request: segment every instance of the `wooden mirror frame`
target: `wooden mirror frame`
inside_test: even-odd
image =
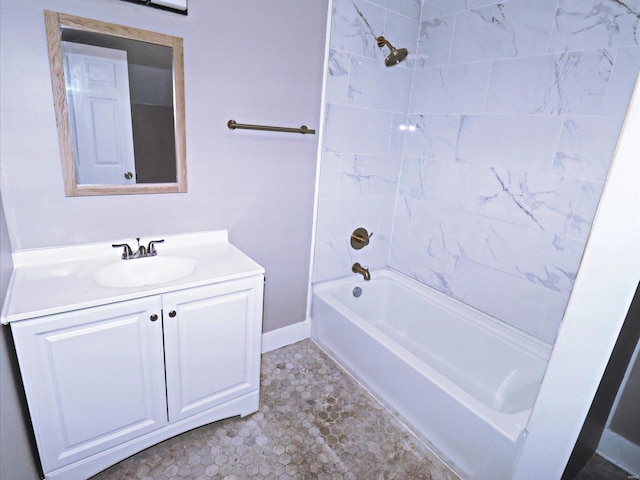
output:
[[[45,10],[44,14],[56,121],[65,191],[65,196],[86,196],[157,193],[187,193],[184,86],[183,43],[182,38],[167,35],[130,27]],[[152,183],[129,185],[85,185],[77,183],[76,170],[73,149],[73,144],[66,90],[62,45],[62,28],[93,32],[171,47],[173,56],[173,98],[176,157],[176,183]]]

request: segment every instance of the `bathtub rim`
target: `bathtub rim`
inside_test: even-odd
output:
[[[397,281],[415,293],[434,301],[441,307],[456,314],[461,310],[470,312],[484,321],[483,327],[487,327],[496,334],[504,338],[503,331],[506,330],[522,343],[522,347],[539,358],[548,362],[553,347],[554,346],[532,335],[478,309],[440,291],[392,268],[383,268],[371,272],[372,282],[381,277]],[[344,277],[339,279],[328,280],[312,284],[312,293],[325,293],[351,285],[355,286],[361,283],[366,285],[366,281],[358,277]]]
[[[512,442],[516,443],[526,430],[533,405],[528,409],[515,413],[503,413],[492,409],[427,363],[392,339],[382,333],[367,321],[332,296],[335,291],[364,283],[364,279],[349,277],[326,281],[313,285],[313,295],[317,297],[365,332],[376,341],[392,352],[427,380],[433,382],[456,402],[473,412],[484,422]],[[371,272],[372,279],[387,278],[398,282],[420,296],[425,297],[436,302],[439,307],[451,311],[450,303],[454,309],[466,310],[478,316],[490,326],[490,331],[505,338],[504,330],[513,335],[523,347],[547,363],[551,352],[551,346],[540,340],[505,323],[428,286],[421,284],[414,279],[392,269],[386,268]],[[398,411],[389,401],[384,400],[394,411]],[[312,323],[320,320],[312,315]],[[348,366],[343,367],[350,370]]]

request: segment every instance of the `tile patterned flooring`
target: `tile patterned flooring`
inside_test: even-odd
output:
[[[240,480],[244,479],[297,480],[384,480],[391,479],[414,480],[454,480],[458,478],[402,425],[316,345],[309,339],[265,354],[262,358],[260,411],[243,418],[235,417],[198,428],[151,447],[115,465],[95,476],[91,480],[126,480],[213,479]]]

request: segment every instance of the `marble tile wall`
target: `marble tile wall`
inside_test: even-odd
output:
[[[335,0],[333,7],[326,100],[326,119],[321,164],[315,259],[313,273],[314,282],[352,275],[351,265],[357,261],[373,269],[387,267],[402,158],[404,137],[401,127],[405,127],[411,98],[414,58],[392,68],[384,67],[384,57],[389,53],[387,48],[380,49],[374,39],[382,34],[396,47],[416,51],[420,26],[421,0]],[[373,233],[370,245],[361,251],[353,250],[348,243],[351,233],[360,226]]]
[[[640,0],[472,0],[380,1],[334,0],[324,145],[321,174],[314,282],[350,275],[353,260],[378,268],[387,265],[490,314],[549,343],[553,343],[569,297],[640,64]],[[410,49],[408,62],[386,69],[374,37],[382,33],[395,45]],[[369,248],[356,252],[348,247],[348,237],[355,226],[364,226],[375,233]]]

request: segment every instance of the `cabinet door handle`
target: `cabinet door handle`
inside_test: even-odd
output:
[[[153,322],[157,321],[158,317],[158,315],[157,314],[153,314],[150,316],[150,320]]]
[[[177,314],[175,310],[171,310],[169,313],[169,317],[174,318],[176,315]]]

